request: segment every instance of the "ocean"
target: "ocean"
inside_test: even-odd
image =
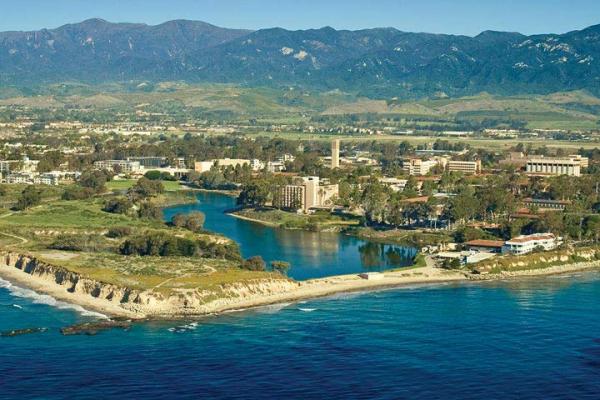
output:
[[[0,338],[0,399],[144,398],[149,399],[194,398],[261,399],[397,399],[404,398],[451,399],[598,399],[600,390],[600,273],[586,273],[512,282],[425,286],[344,295],[298,303],[278,305],[203,319],[174,322],[149,322],[137,324],[129,331],[115,330],[102,332],[95,336],[62,336],[57,329],[63,326],[93,318],[80,310],[54,305],[30,292],[14,293],[15,288],[0,287],[0,330],[33,327],[49,328],[45,333]]]
[[[61,336],[60,327],[101,318],[102,316],[0,280],[0,331],[28,328],[47,328],[45,332],[13,337],[0,337],[0,399],[141,399],[466,399],[599,399],[600,391],[600,272],[590,272],[515,281],[425,285],[364,293],[345,294],[310,301],[269,306],[219,316],[181,321],[136,323],[130,330],[109,330],[93,336]],[[166,210],[167,217],[183,210],[200,209],[207,213],[207,227],[237,240],[245,257],[260,253],[266,260],[281,259],[292,262],[291,275],[298,279],[407,266],[416,249],[375,244],[340,235],[278,230],[224,216],[222,210],[232,204],[232,199],[202,193],[199,204]]]

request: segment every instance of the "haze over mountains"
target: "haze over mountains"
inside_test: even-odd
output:
[[[95,83],[123,81],[162,81],[215,82],[275,86],[295,86],[356,91],[367,95],[409,97],[440,95],[464,95],[486,91],[497,94],[544,93],[585,88],[595,94],[600,94],[600,25],[564,34],[550,34],[527,36],[516,33],[486,31],[475,37],[404,32],[391,28],[380,28],[355,31],[337,30],[329,27],[299,31],[276,28],[253,31],[221,28],[203,22],[179,20],[153,26],[143,24],[111,23],[96,18],[76,24],[30,32],[0,32],[0,84],[21,87],[68,81]]]

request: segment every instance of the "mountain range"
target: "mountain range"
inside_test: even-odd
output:
[[[254,86],[293,86],[317,88],[325,90],[339,89],[374,96],[405,97],[467,95],[484,91],[504,95],[584,89],[600,95],[600,25],[562,34],[523,35],[518,33],[486,31],[474,37],[454,35],[403,32],[393,28],[378,28],[352,31],[329,28],[292,31],[279,28],[263,29],[255,31],[222,28],[199,21],[176,20],[154,26],[128,23],[111,23],[98,18],[49,30],[0,33],[0,85],[23,87],[70,81],[93,83],[136,81],[173,81],[230,83]]]

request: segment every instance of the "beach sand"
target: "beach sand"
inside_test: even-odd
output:
[[[61,286],[46,278],[37,277],[10,266],[0,265],[0,277],[17,285],[31,289],[37,292],[47,294],[59,300],[78,305],[86,309],[99,312],[109,316],[136,318],[153,318],[166,319],[218,314],[235,310],[241,310],[279,303],[293,302],[344,293],[366,291],[422,284],[459,283],[469,281],[490,280],[522,279],[530,277],[559,274],[600,268],[600,261],[595,261],[561,265],[542,269],[526,270],[491,275],[472,275],[459,271],[445,270],[432,267],[411,268],[405,270],[391,271],[373,275],[373,279],[365,279],[356,274],[330,277],[290,283],[259,290],[244,290],[233,296],[193,306],[185,306],[175,305],[171,308],[163,306],[159,308],[139,307],[130,303],[122,304],[112,302],[83,293],[71,293]]]

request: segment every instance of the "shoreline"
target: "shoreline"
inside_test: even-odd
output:
[[[79,306],[87,310],[101,313],[109,317],[123,317],[133,319],[174,320],[212,316],[232,312],[243,311],[270,305],[322,298],[343,293],[366,292],[424,284],[436,284],[517,280],[600,269],[600,261],[589,261],[528,270],[524,270],[495,274],[475,275],[460,271],[444,270],[437,268],[427,267],[390,271],[376,275],[376,279],[363,279],[356,274],[335,276],[304,281],[288,281],[262,291],[255,288],[243,291],[243,295],[237,295],[233,297],[223,297],[211,302],[198,305],[194,307],[173,305],[172,313],[163,307],[157,308],[153,313],[141,307],[118,303],[77,291],[70,291],[63,286],[45,277],[33,275],[18,268],[4,264],[0,266],[0,277],[18,286],[51,296],[57,300]]]

